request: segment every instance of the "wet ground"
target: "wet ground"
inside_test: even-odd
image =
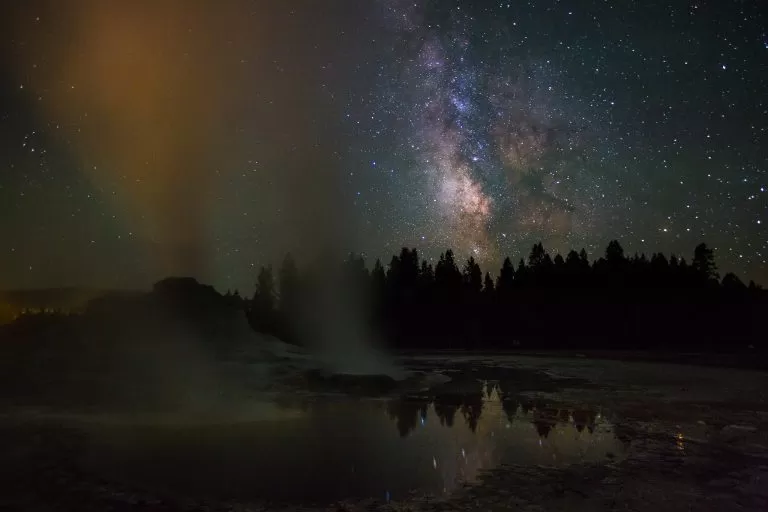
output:
[[[369,389],[351,396],[332,389],[283,388],[232,410],[190,415],[65,414],[61,411],[15,411],[2,417],[4,463],[0,472],[0,505],[17,510],[289,510],[302,509],[385,510],[768,510],[768,373],[669,364],[557,358],[422,356],[402,361],[415,377],[381,394]]]

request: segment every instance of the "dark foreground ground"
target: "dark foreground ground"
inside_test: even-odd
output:
[[[749,370],[573,357],[411,355],[401,363],[421,377],[387,390],[355,389],[355,397],[297,379],[288,379],[233,409],[211,413],[152,415],[84,413],[36,407],[7,409],[0,422],[0,509],[7,510],[516,510],[598,511],[603,510],[768,510],[768,374]]]

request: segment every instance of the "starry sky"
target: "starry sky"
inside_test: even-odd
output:
[[[301,263],[355,251],[386,260],[406,244],[433,258],[449,247],[493,270],[506,254],[519,259],[539,239],[553,252],[585,247],[592,257],[601,254],[609,239],[618,238],[628,253],[661,251],[688,257],[701,240],[713,247],[721,269],[768,285],[768,13],[759,2],[723,0],[671,1],[294,0],[166,1],[31,0],[0,8],[0,289],[76,285],[125,288],[145,287],[166,275],[192,275],[223,288],[251,289],[257,267],[291,251]]]

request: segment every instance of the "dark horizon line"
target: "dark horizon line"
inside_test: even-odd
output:
[[[174,274],[169,274],[148,282],[145,286],[131,288],[125,287],[109,287],[74,285],[52,286],[25,288],[0,289],[0,296],[36,292],[55,292],[60,293],[64,291],[111,293],[142,293],[151,292],[154,284],[167,279],[186,277],[192,277],[202,284],[213,286],[216,291],[222,294],[252,287],[252,283],[242,287],[228,288],[218,283],[210,283],[197,276]],[[450,250],[453,254],[458,265],[472,259],[480,264],[471,251],[464,260],[454,249],[448,248],[440,252],[438,257],[434,258],[425,257],[423,252],[416,247],[410,247],[404,244],[398,253],[393,253],[391,257],[399,257],[403,250],[416,251],[420,261],[436,262]],[[366,270],[371,271],[377,260],[386,270],[389,266],[389,262],[383,261],[381,257],[372,258],[365,252],[348,251],[346,255],[346,260],[342,259],[338,263],[342,263],[353,257],[359,257],[363,259]],[[662,255],[669,262],[673,256],[680,261],[685,260],[689,265],[693,258],[687,258],[674,252],[668,254],[661,251],[656,251],[649,253],[635,251],[631,256],[624,254],[624,259],[630,261],[636,257],[645,257],[649,262],[652,255]],[[556,251],[551,253],[545,247],[544,251],[554,260],[554,256],[561,255],[564,259],[572,251],[578,254],[582,251],[587,252],[587,260],[592,267],[600,259],[605,259],[603,255],[590,259],[590,255],[583,246],[578,250],[572,248],[567,251]],[[508,257],[516,269],[520,260],[526,261],[528,267],[527,257],[523,253],[516,259],[510,256],[500,256],[497,263],[503,263]],[[272,262],[254,267],[253,283],[255,282],[259,269],[268,267],[277,268]],[[300,262],[295,256],[293,251],[285,251],[283,260],[290,255],[299,266]],[[495,278],[499,275],[500,268],[494,273],[487,270],[482,270],[482,275],[489,274]],[[732,274],[741,279],[737,272],[728,271],[719,276],[718,282],[727,274]],[[758,286],[763,287],[763,283],[748,278],[745,284],[752,282]],[[369,261],[373,261],[373,266],[368,265]],[[611,239],[608,244],[614,241],[618,239]],[[539,241],[534,246],[543,242]]]

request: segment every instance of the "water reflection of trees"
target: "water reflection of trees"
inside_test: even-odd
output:
[[[476,432],[484,410],[488,407],[501,407],[509,424],[522,420],[530,421],[540,437],[547,438],[552,430],[558,425],[572,425],[580,433],[586,429],[590,434],[594,433],[598,412],[588,408],[571,409],[556,407],[540,402],[533,402],[520,397],[512,391],[508,392],[502,390],[503,383],[486,383],[478,382],[468,386],[463,385],[461,390],[439,390],[431,395],[403,396],[390,401],[387,406],[388,415],[395,423],[401,437],[406,437],[421,424],[429,421],[428,412],[431,405],[439,423],[447,427],[453,427],[456,421],[457,412],[471,432]]]
[[[456,412],[461,406],[464,400],[463,396],[461,394],[453,393],[447,393],[445,394],[436,396],[433,400],[435,412],[439,419],[441,424],[450,427],[454,426],[454,420]]]
[[[426,420],[427,410],[429,403],[425,401],[421,401],[401,399],[390,401],[388,405],[387,411],[391,419],[396,420],[396,424],[401,437],[406,437],[410,432],[414,430],[421,420]]]

